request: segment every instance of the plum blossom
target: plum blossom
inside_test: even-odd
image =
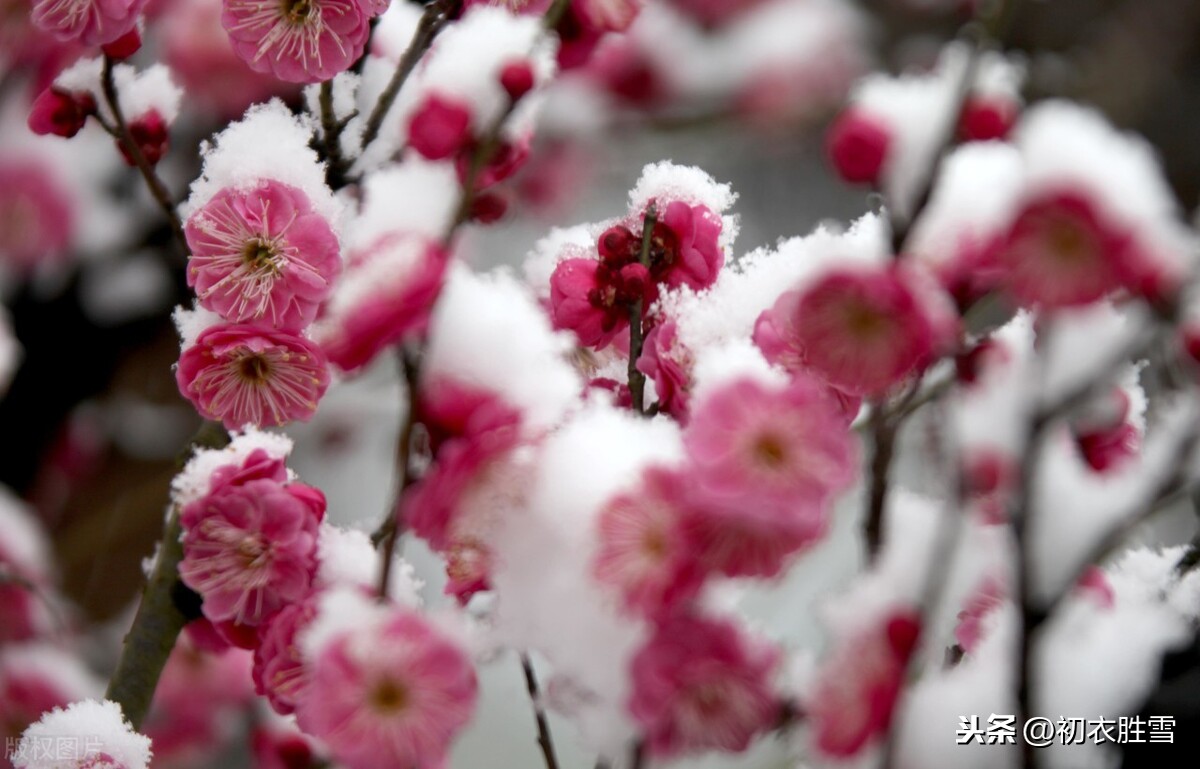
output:
[[[841,642],[821,667],[806,712],[813,722],[813,740],[822,754],[835,757],[855,756],[873,739],[885,733],[890,725],[897,697],[902,686],[909,658],[915,648],[921,630],[917,616],[906,610],[896,610],[879,623],[870,625]]]
[[[654,382],[657,401],[660,412],[665,412],[681,421],[685,421],[688,415],[691,380],[692,355],[678,338],[676,321],[668,320],[654,326],[644,338],[642,355],[637,362],[637,368]]]
[[[834,168],[845,181],[857,184],[879,184],[890,146],[893,140],[888,127],[879,120],[868,114],[851,109],[839,116],[829,130],[826,140],[827,151]]]
[[[184,228],[190,251],[187,275],[189,285],[195,289],[201,304],[232,323],[259,322],[287,331],[298,331],[315,319],[319,305],[328,297],[341,267],[337,239],[327,221],[315,211],[303,190],[272,180],[264,180],[250,189],[227,188],[218,193],[189,218]]]
[[[67,138],[75,136],[83,127],[87,118],[96,112],[96,101],[89,91],[72,92],[55,86],[43,90],[35,100],[31,107],[28,122],[29,129],[39,135],[51,134]]]
[[[330,381],[324,353],[312,342],[293,334],[250,324],[222,324],[207,328],[182,354],[175,374],[180,391],[207,418],[222,421],[228,429],[236,429],[248,424],[259,426],[281,425],[293,420],[308,420]]]
[[[782,557],[824,534],[831,499],[849,485],[855,474],[856,443],[836,408],[814,381],[799,379],[781,387],[771,387],[749,378],[736,380],[709,395],[698,406],[683,435],[691,470],[689,480],[706,557],[724,573],[771,575],[780,571]]]
[[[42,264],[59,261],[66,253],[74,235],[76,215],[72,199],[68,192],[59,185],[48,167],[38,160],[0,157],[0,263],[6,264],[19,273],[30,273]]]
[[[340,282],[314,332],[315,336],[332,363],[344,371],[356,371],[367,365],[385,349],[400,342],[407,336],[424,332],[442,285],[449,261],[447,252],[431,239],[418,234],[393,231],[381,235],[365,246],[350,252],[346,273]]]
[[[893,387],[924,364],[951,339],[955,322],[941,296],[932,295],[912,274],[895,266],[871,269],[832,269],[791,297],[785,293],[756,328],[756,341],[762,340],[777,354],[787,349],[810,371],[834,387],[854,396],[878,395]]]
[[[441,766],[453,739],[471,719],[477,699],[477,681],[469,657],[459,646],[417,613],[401,608],[387,608],[383,617],[360,627],[338,633],[315,650],[310,683],[296,710],[301,729],[324,741],[335,760],[351,769],[374,769],[382,765],[425,767]]]
[[[694,597],[702,585],[704,573],[689,531],[684,477],[681,473],[660,468],[650,468],[644,474],[641,483],[631,492],[619,495],[607,504],[598,517],[598,548],[593,569],[598,580],[617,588],[627,609],[653,617]]]
[[[34,0],[32,11],[32,17],[35,24],[64,42],[77,41],[87,45],[100,45],[114,42],[133,30],[147,0]]]
[[[312,600],[288,605],[267,620],[260,632],[261,642],[254,652],[253,678],[256,692],[267,697],[272,708],[281,715],[292,714],[307,685],[309,673],[300,653],[297,635],[316,617],[316,607]]]
[[[629,711],[645,734],[649,751],[657,757],[696,753],[710,749],[738,752],[746,749],[754,736],[769,729],[779,718],[781,704],[770,683],[781,656],[778,648],[744,634],[731,621],[679,614],[657,625],[652,636],[633,658],[631,668],[633,690],[628,703]]]
[[[283,3],[272,0],[223,0],[222,24],[228,33],[238,56],[257,72],[269,73],[284,81],[299,83],[320,82],[348,69],[364,50],[368,35],[370,18],[383,11],[377,3],[361,0],[287,0]]]
[[[287,604],[303,600],[309,594],[316,569],[317,531],[325,510],[324,496],[317,490],[299,483],[285,484],[286,476],[281,460],[268,458],[262,450],[255,450],[240,467],[230,466],[214,474],[209,494],[185,506],[181,513],[184,555],[179,568],[182,580],[203,598],[203,612],[210,621],[254,627]]]

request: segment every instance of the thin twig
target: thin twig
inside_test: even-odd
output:
[[[542,753],[547,769],[559,769],[559,766],[546,713],[541,701],[539,686],[531,660],[528,654],[523,652],[520,656],[526,686],[534,711],[537,727],[537,740]]]
[[[462,4],[462,0],[437,0],[426,7],[409,44],[399,61],[391,79],[379,97],[366,122],[362,138],[360,151],[364,152],[377,137],[384,121],[404,84],[416,65],[445,25],[455,15]]]
[[[636,366],[642,352],[644,341],[642,320],[643,300],[640,296],[631,306],[629,312],[630,334],[630,346],[628,360],[627,374],[633,409],[636,413],[645,415],[645,375]],[[650,254],[654,229],[657,223],[657,213],[653,204],[649,205],[644,216],[639,261],[642,266],[648,269],[650,264]]]
[[[341,134],[345,124],[338,120],[334,109],[333,88],[333,80],[322,81],[319,88],[319,101],[322,132],[322,146],[327,164],[326,177],[328,185],[335,190],[345,185],[345,174],[348,168],[348,164],[341,147]]]
[[[411,455],[414,431],[418,416],[418,389],[420,373],[420,355],[409,348],[401,348],[399,355],[406,385],[407,408],[397,439],[395,451],[395,467],[396,477],[394,494],[383,521],[374,537],[381,550],[381,565],[376,595],[385,599],[389,594],[392,563],[397,542],[402,534],[404,523],[402,509],[405,493],[415,480],[411,470]]]
[[[631,750],[630,763],[630,769],[643,769],[645,759],[646,747],[644,739],[638,739],[633,746]]]
[[[114,133],[140,172],[150,192],[168,219],[174,235],[185,253],[189,252],[182,225],[169,192],[147,160],[138,143],[134,139],[122,111],[113,75],[114,61],[105,54],[102,72],[102,91],[113,117],[114,125],[109,127],[110,133]]]

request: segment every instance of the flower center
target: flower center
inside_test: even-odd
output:
[[[240,374],[243,379],[253,384],[263,384],[269,377],[271,368],[269,363],[264,356],[251,354],[243,358],[240,363]]]
[[[1082,228],[1076,223],[1067,219],[1061,219],[1050,223],[1046,237],[1049,249],[1056,261],[1066,264],[1078,264],[1087,262],[1092,250],[1090,239]]]
[[[786,451],[784,443],[778,436],[769,433],[760,436],[754,445],[754,455],[761,465],[769,469],[776,469],[784,464],[786,457]]]
[[[403,684],[386,678],[376,686],[370,694],[369,701],[374,710],[383,714],[394,714],[405,708],[409,700],[409,692]]]
[[[314,11],[313,4],[313,0],[282,0],[282,8],[286,19],[293,24],[300,25],[306,23]]]
[[[275,260],[277,253],[273,245],[256,238],[246,242],[242,252],[243,262],[255,272],[264,272],[277,273],[278,269]]]
[[[888,317],[874,308],[861,301],[850,301],[846,308],[844,317],[847,330],[853,337],[862,340],[878,339],[887,328],[889,323]]]
[[[246,567],[253,567],[260,557],[261,558],[265,551],[264,543],[257,537],[250,536],[243,539],[237,544],[237,552]]]
[[[642,539],[642,549],[645,555],[653,559],[658,560],[665,556],[668,550],[668,543],[666,535],[662,528],[656,525],[652,525],[645,530]]]

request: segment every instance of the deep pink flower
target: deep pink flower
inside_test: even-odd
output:
[[[289,604],[269,618],[260,630],[261,643],[254,651],[252,674],[256,693],[266,696],[272,708],[281,715],[293,713],[308,683],[309,671],[302,658],[297,641],[297,635],[316,615],[316,605],[311,601]]]
[[[635,656],[630,666],[633,688],[628,707],[646,738],[651,755],[662,756],[696,753],[711,749],[744,751],[754,736],[770,728],[779,717],[780,703],[770,684],[781,655],[777,648],[745,636],[732,622],[678,614],[659,624],[645,646]]]
[[[949,329],[927,298],[900,269],[885,267],[876,269],[851,269],[833,270],[801,291],[789,324],[795,335],[792,343],[804,365],[832,386],[854,395],[880,395],[925,364],[947,340]]]
[[[250,189],[224,188],[188,219],[184,228],[191,253],[187,273],[188,285],[194,288],[202,305],[234,323],[258,322],[288,331],[298,331],[314,320],[320,303],[327,299],[341,267],[338,242],[328,222],[315,210],[306,194],[296,187],[272,180],[263,180]]]
[[[1020,106],[1014,99],[1002,96],[970,96],[963,105],[959,121],[958,130],[960,138],[967,141],[979,141],[1002,140],[1007,138],[1019,115]]]
[[[821,667],[811,700],[806,711],[812,723],[815,742],[820,752],[833,757],[849,757],[857,754],[873,739],[884,734],[890,725],[896,701],[902,686],[908,661],[917,643],[920,627],[917,617],[909,611],[899,611],[888,616],[884,622],[868,628],[838,645]]]
[[[306,421],[312,414],[330,382],[324,353],[317,346],[307,340],[289,333],[247,324],[216,325],[202,332],[193,345],[183,351],[176,370],[176,378],[180,391],[206,418],[222,421],[227,429],[238,429],[247,424],[262,426],[281,425],[293,420]]]
[[[75,136],[83,127],[88,117],[96,112],[95,98],[88,92],[71,92],[52,86],[40,92],[31,107],[28,123],[30,130],[39,135],[51,134],[67,138]]]
[[[1080,434],[1076,436],[1078,446],[1083,457],[1089,466],[1098,473],[1107,473],[1119,468],[1128,460],[1137,455],[1141,445],[1141,433],[1132,423],[1124,422],[1110,429]]]
[[[42,264],[58,261],[65,255],[72,240],[75,222],[71,200],[67,191],[61,188],[46,165],[34,159],[24,160],[0,158],[0,260],[21,273],[27,273]]]
[[[270,73],[282,80],[299,83],[316,83],[347,70],[364,50],[369,30],[369,18],[383,11],[363,0],[223,0],[222,24],[229,34],[236,54],[257,72]]]
[[[102,46],[102,52],[115,61],[123,61],[134,55],[143,46],[140,32],[136,26],[119,38]]]
[[[523,58],[511,61],[503,66],[499,75],[499,81],[512,102],[517,102],[532,90],[536,83],[536,76],[532,63],[527,59]]]
[[[436,376],[421,383],[417,406],[421,423],[429,436],[430,447],[436,457],[445,441],[456,438],[470,438],[493,430],[514,426],[519,422],[520,413],[491,390],[475,386],[452,377]]]
[[[455,156],[472,141],[470,126],[472,111],[469,103],[432,92],[415,110],[409,120],[408,131],[408,144],[423,156],[432,160],[441,160]]]
[[[658,222],[651,234],[650,269],[652,279],[673,289],[685,285],[697,290],[711,286],[724,262],[719,240],[723,225],[721,218],[702,205],[693,206],[679,201],[671,201],[658,216]]]
[[[32,17],[35,24],[64,42],[77,41],[87,45],[100,45],[113,42],[135,28],[137,20],[147,0],[33,0]]]
[[[557,265],[551,277],[551,314],[555,329],[574,331],[582,345],[599,350],[608,346],[617,335],[628,328],[630,307],[648,284],[648,280],[640,265],[633,265],[626,276],[612,270],[602,262],[592,259],[565,259]]]
[[[824,533],[830,500],[853,482],[856,466],[856,445],[850,430],[815,381],[798,379],[783,387],[770,387],[751,379],[741,379],[720,388],[698,405],[683,435],[691,469],[689,486],[710,525],[730,524],[734,530],[759,530],[767,540],[778,537],[790,544],[812,541]]]
[[[654,617],[693,598],[702,586],[704,575],[689,529],[683,476],[677,472],[651,467],[645,472],[641,483],[633,492],[617,496],[604,507],[598,519],[598,550],[593,569],[598,580],[617,589],[627,610]]]
[[[286,728],[272,724],[264,724],[254,728],[250,735],[250,747],[254,762],[254,769],[318,769],[328,765],[328,761],[322,759],[315,747],[312,740],[292,726]]]
[[[877,185],[880,181],[892,140],[890,128],[875,117],[852,107],[841,114],[829,129],[826,138],[826,148],[834,169],[848,183]]]
[[[182,581],[202,596],[204,615],[214,622],[228,622],[253,627],[289,603],[300,601],[308,596],[317,564],[317,530],[324,513],[324,500],[302,484],[283,485],[274,480],[256,479],[237,485],[222,485],[182,509],[184,557],[179,568]]]
[[[692,379],[691,369],[693,362],[691,352],[678,340],[677,327],[675,321],[666,321],[653,327],[644,339],[642,354],[636,364],[639,370],[654,382],[660,412],[666,412],[681,422],[687,420]]]
[[[248,706],[254,700],[254,690],[250,679],[251,654],[246,650],[229,647],[216,652],[206,650],[196,645],[188,634],[180,635],[155,689],[152,708],[159,726],[146,732],[154,739],[174,730],[169,722],[173,719],[196,721],[210,720]],[[186,740],[186,735],[174,735],[177,740]]]
[[[324,741],[335,760],[351,769],[377,769],[382,766],[439,767],[456,736],[470,720],[477,700],[477,681],[467,653],[415,612],[396,607],[386,621],[335,637],[319,651],[313,665],[311,682],[296,711],[301,729]]]
[[[384,350],[410,335],[424,332],[445,277],[449,256],[438,244],[416,234],[390,233],[379,238],[368,247],[352,254],[345,274],[314,333],[330,360],[343,371],[356,371],[365,366]]]
[[[129,122],[130,136],[147,163],[152,166],[157,164],[165,154],[168,148],[169,130],[167,123],[157,110],[151,109],[144,114],[131,118]],[[114,140],[119,151],[126,164],[132,167],[138,165],[135,157],[126,147],[124,141]]]
[[[1004,271],[1005,284],[1019,302],[1051,308],[1086,304],[1097,300],[1123,286],[1123,278],[1134,268],[1130,234],[1106,217],[1086,194],[1071,190],[1047,193],[1025,202],[1014,220],[997,258]]]

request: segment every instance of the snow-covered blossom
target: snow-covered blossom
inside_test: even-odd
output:
[[[269,73],[282,80],[299,83],[318,83],[348,69],[362,53],[368,36],[370,19],[379,13],[378,4],[364,0],[290,0],[282,3],[263,0],[223,0],[222,24],[228,33],[238,56],[257,72]]]
[[[426,619],[406,608],[381,608],[361,626],[336,633],[313,650],[311,681],[296,710],[300,728],[324,741],[335,759],[350,769],[373,769],[381,764],[424,767],[441,765],[454,738],[471,719],[477,698],[475,670],[463,649]]]
[[[32,18],[36,25],[63,41],[77,41],[87,45],[98,45],[112,43],[134,29],[147,0],[36,0],[32,5]]]
[[[260,322],[285,331],[299,331],[315,318],[319,304],[328,297],[341,266],[337,240],[328,223],[315,211],[302,189],[267,179],[249,189],[228,188],[217,194],[187,220],[185,230],[189,247],[188,283],[197,291],[200,304],[233,323]]]
[[[634,658],[630,670],[634,686],[628,707],[644,732],[651,755],[668,756],[718,749],[733,752],[745,750],[756,735],[769,729],[779,719],[781,704],[770,683],[780,659],[778,648],[746,634],[730,621],[683,614],[662,622]]]
[[[31,510],[0,486],[0,644],[31,640],[47,629],[49,619],[45,602],[52,582],[47,567],[50,562],[50,548],[48,538]]]
[[[150,739],[135,731],[124,717],[119,704],[109,701],[84,700],[47,713],[35,724],[26,729],[12,757],[17,769],[149,769],[151,755]],[[46,740],[55,747],[50,750],[45,749]]]
[[[181,514],[184,556],[179,568],[181,579],[204,599],[203,612],[210,621],[254,627],[285,605],[303,600],[309,594],[316,568],[317,530],[325,510],[325,499],[319,491],[299,483],[286,483],[287,477],[283,463],[260,450],[251,453],[242,465],[225,467],[214,473],[208,494],[184,507]]]
[[[12,646],[0,646],[0,734],[10,746],[16,746],[25,728],[37,721],[43,714],[76,701],[100,696],[103,687],[83,665],[78,657],[47,644],[30,643]],[[0,756],[0,768],[13,769],[7,752]]]
[[[282,425],[294,420],[306,421],[314,412],[329,383],[329,374],[324,353],[314,343],[293,334],[252,324],[221,324],[209,327],[184,349],[176,370],[176,380],[181,393],[207,418],[222,421],[228,429],[237,429],[245,425],[266,426]]]

